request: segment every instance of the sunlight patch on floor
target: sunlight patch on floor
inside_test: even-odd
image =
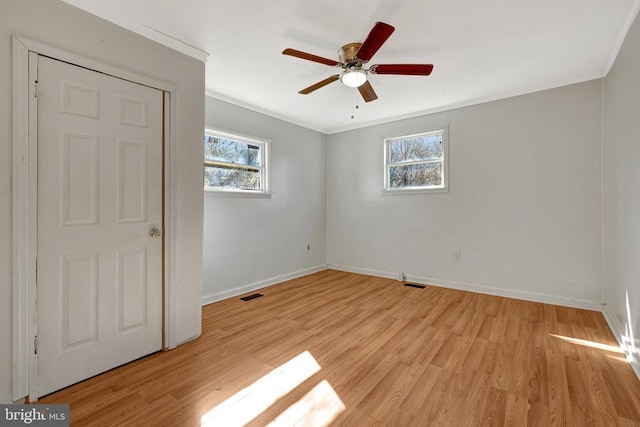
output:
[[[625,357],[621,356],[607,355],[607,358],[627,364],[629,363],[629,360]]]
[[[623,354],[623,352],[618,346],[614,346],[591,341],[574,338],[560,335],[553,334],[549,334],[549,335],[562,340],[575,344],[594,348],[602,350],[607,351]]]
[[[249,386],[229,398],[209,411],[201,417],[201,426],[213,427],[218,426],[243,426],[265,411],[279,399],[289,393],[321,369],[321,367],[309,352],[305,351],[299,355],[267,374]]]
[[[297,402],[292,405],[267,426],[272,427],[307,426],[322,427],[328,426],[339,414],[345,410],[345,406],[335,391],[331,386],[328,381],[324,380],[319,383],[303,397]]]

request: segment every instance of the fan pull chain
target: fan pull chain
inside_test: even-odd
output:
[[[352,119],[354,119],[355,115],[355,110],[359,109],[358,101],[357,95],[355,90],[353,91],[354,95],[354,101],[353,103],[354,107],[352,110],[351,120]]]

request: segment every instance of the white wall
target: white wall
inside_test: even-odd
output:
[[[15,34],[100,61],[104,63],[174,84],[178,89],[176,132],[178,146],[175,158],[177,189],[177,228],[176,241],[178,294],[177,299],[177,338],[179,342],[200,334],[200,302],[202,259],[202,129],[204,121],[204,64],[156,44],[56,0],[0,0],[0,91],[3,95],[0,99],[0,402],[12,401],[11,390],[12,327],[11,316],[12,293],[11,222],[12,205],[11,200],[12,165],[11,144],[11,72],[11,35]]]
[[[580,84],[332,135],[328,144],[328,261],[330,267],[397,278],[397,272],[405,273],[409,280],[535,300],[600,309],[602,289],[601,248],[601,143],[602,79]],[[446,193],[403,195],[381,195],[383,176],[383,137],[428,131],[449,124],[450,191]],[[453,260],[453,250],[461,250],[461,261]]]
[[[239,197],[209,194],[205,195],[203,303],[211,302],[325,268],[326,264],[326,135],[215,99],[207,97],[205,105],[206,125],[217,129],[270,140],[271,163],[271,198]]]
[[[605,119],[604,152],[605,202],[604,276],[606,308],[605,313],[616,336],[633,358],[632,365],[640,375],[640,356],[638,338],[640,331],[640,17],[636,19],[629,32],[613,66],[605,80]]]

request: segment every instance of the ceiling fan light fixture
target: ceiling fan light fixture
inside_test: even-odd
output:
[[[356,88],[362,86],[367,80],[367,76],[365,72],[361,70],[345,70],[340,77],[341,82],[347,86],[352,88]]]

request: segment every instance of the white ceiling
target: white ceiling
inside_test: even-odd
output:
[[[505,0],[273,0],[64,0],[69,3],[172,46],[196,57],[203,51],[210,54],[206,66],[206,88],[209,95],[317,130],[332,133],[376,123],[537,91],[605,76],[640,5],[640,0],[543,0],[529,1]],[[377,20],[394,25],[396,30],[369,63],[434,63],[434,71],[430,77],[374,75],[369,78],[380,99],[365,104],[356,90],[335,82],[308,95],[297,94],[300,90],[337,72],[333,67],[282,55],[282,50],[289,47],[337,60],[337,50],[345,43],[362,42]]]

